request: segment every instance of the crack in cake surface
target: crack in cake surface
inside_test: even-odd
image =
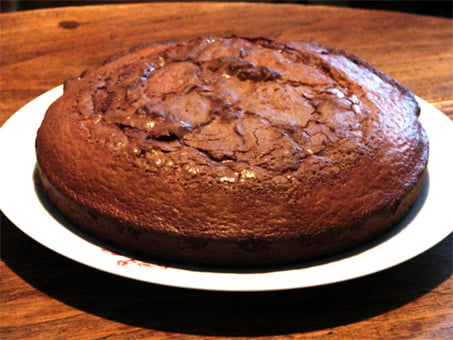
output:
[[[349,96],[347,87],[341,85],[320,61],[266,40],[253,41],[240,39],[207,39],[172,45],[159,54],[121,65],[121,72],[115,77],[109,74],[98,74],[96,89],[89,100],[79,95],[79,111],[85,116],[95,114],[95,119],[120,130],[126,137],[130,155],[163,165],[163,158],[170,159],[169,163],[190,153],[201,165],[207,161],[210,166],[231,167],[234,163],[241,163],[251,169],[261,168],[260,174],[272,174],[296,172],[306,158],[329,157],[329,146],[347,138],[350,144],[356,142],[363,147],[367,145],[361,129],[367,128],[363,122],[366,115],[366,110],[356,95]],[[351,144],[347,150],[354,150]]]

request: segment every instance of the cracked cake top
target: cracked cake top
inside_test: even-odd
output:
[[[79,113],[82,126],[90,131],[96,143],[104,143],[115,150],[128,153],[132,162],[150,171],[165,166],[169,167],[190,164],[185,167],[189,175],[215,171],[221,180],[233,182],[259,177],[284,175],[296,178],[307,176],[306,165],[312,170],[314,163],[318,164],[319,172],[329,164],[329,171],[339,171],[374,146],[369,140],[376,137],[377,116],[369,114],[380,110],[369,99],[366,91],[339,72],[322,57],[329,52],[321,47],[313,46],[305,53],[266,39],[249,39],[206,37],[186,42],[153,49],[150,55],[132,55],[126,60],[118,56],[109,59],[104,67],[94,73],[86,72],[77,83],[83,82],[87,86],[75,88],[73,108]],[[67,82],[66,90],[71,91],[71,82]]]

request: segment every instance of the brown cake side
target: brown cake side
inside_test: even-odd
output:
[[[50,107],[37,135],[37,158],[44,189],[54,204],[79,227],[102,240],[132,251],[161,259],[186,263],[235,266],[257,266],[290,263],[312,259],[350,249],[379,235],[391,227],[406,214],[420,191],[428,157],[428,140],[417,118],[419,107],[410,91],[360,59],[345,52],[307,42],[280,43],[265,39],[204,37],[187,41],[145,45],[111,58],[101,67],[65,84],[64,95]]]

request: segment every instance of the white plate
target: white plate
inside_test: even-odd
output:
[[[228,291],[258,291],[300,288],[328,284],[356,278],[386,269],[408,260],[429,249],[450,234],[453,229],[453,217],[450,197],[453,192],[453,124],[448,117],[421,99],[417,99],[422,109],[421,121],[429,136],[430,146],[429,175],[420,197],[410,214],[391,232],[381,238],[354,251],[335,257],[305,265],[256,271],[224,271],[214,268],[198,268],[167,264],[163,265],[129,257],[78,232],[66,222],[44,201],[35,186],[34,170],[36,161],[34,146],[36,132],[48,107],[63,92],[60,86],[45,93],[26,105],[10,118],[0,129],[0,206],[6,216],[21,230],[35,240],[58,253],[86,265],[121,276],[152,283],[189,288]]]

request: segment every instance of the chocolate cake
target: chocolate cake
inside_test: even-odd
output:
[[[418,120],[419,108],[411,92],[361,59],[347,52],[309,42],[278,42],[265,38],[242,38],[234,37],[203,37],[185,41],[144,44],[110,58],[101,66],[65,83],[63,96],[50,106],[38,132],[36,147],[38,167],[44,191],[59,210],[80,229],[104,242],[134,253],[170,262],[215,266],[244,266],[253,267],[294,263],[320,258],[351,249],[380,235],[396,224],[409,211],[421,188],[428,157],[428,139]]]

